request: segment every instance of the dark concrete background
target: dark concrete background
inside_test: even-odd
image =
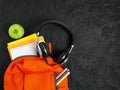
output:
[[[70,69],[71,73],[69,80],[70,90],[120,90],[120,0],[0,0],[0,90],[3,90],[3,77],[5,70],[8,65],[10,61],[9,54],[8,54],[6,46],[7,42],[14,41],[8,35],[8,26],[14,23],[18,23],[24,26],[25,30],[26,31],[25,36],[30,34],[36,31],[36,27],[42,22],[49,19],[56,19],[63,22],[69,26],[74,36],[74,41],[75,47],[72,52],[69,60],[66,64],[65,67],[66,66]],[[52,26],[52,30],[50,33],[47,29],[47,31],[43,33],[48,35],[47,39],[51,40],[53,42],[54,48],[54,52],[57,52],[64,49],[65,48],[67,44],[67,40],[65,36],[66,34],[61,31],[60,31]],[[60,42],[62,41],[63,43]]]

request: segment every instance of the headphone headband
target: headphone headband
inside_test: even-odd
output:
[[[64,29],[64,31],[66,31],[69,35],[69,40],[70,46],[73,46],[73,36],[70,30],[67,26],[67,25],[59,21],[53,20],[49,20],[44,22],[40,25],[39,29],[39,33],[45,25],[50,24],[55,24],[60,27]]]

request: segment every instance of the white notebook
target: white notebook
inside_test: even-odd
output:
[[[11,60],[13,60],[19,57],[25,56],[36,55],[37,55],[36,46],[36,34],[32,34],[32,35],[27,36],[21,39],[8,43],[8,48],[7,46]],[[39,42],[45,42],[44,39],[44,37],[42,36],[39,37]],[[42,53],[41,54],[42,56]]]

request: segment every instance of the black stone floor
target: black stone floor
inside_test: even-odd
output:
[[[74,36],[74,43],[75,47],[72,52],[70,56],[69,61],[64,65],[69,68],[71,72],[71,74],[69,77],[69,82],[70,90],[120,90],[120,0],[0,0],[0,90],[3,90],[3,76],[6,69],[10,61],[9,55],[7,49],[7,43],[14,40],[8,36],[8,28],[10,24],[17,23],[22,24],[26,31],[25,36],[31,34],[36,31],[36,27],[42,22],[49,19],[55,19],[63,22],[67,25],[68,25],[72,32]],[[68,38],[66,34],[56,27],[52,26],[48,26],[46,31],[43,30],[41,33],[46,34],[45,36],[46,40],[51,41],[53,42],[54,52],[55,53],[59,52],[67,47],[67,44]]]

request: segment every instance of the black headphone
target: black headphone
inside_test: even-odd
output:
[[[50,24],[54,24],[60,27],[61,27],[68,33],[69,37],[69,44],[68,48],[67,48],[57,57],[56,57],[52,55],[51,54],[49,51],[48,47],[46,43],[42,42],[39,43],[39,48],[40,48],[42,52],[42,56],[45,57],[50,57],[54,58],[54,61],[61,64],[65,63],[68,59],[69,57],[69,55],[73,47],[74,47],[73,42],[73,36],[69,29],[64,23],[54,20],[48,20],[50,21],[46,21],[41,24],[37,29],[37,31],[39,31],[40,32],[45,25]]]

